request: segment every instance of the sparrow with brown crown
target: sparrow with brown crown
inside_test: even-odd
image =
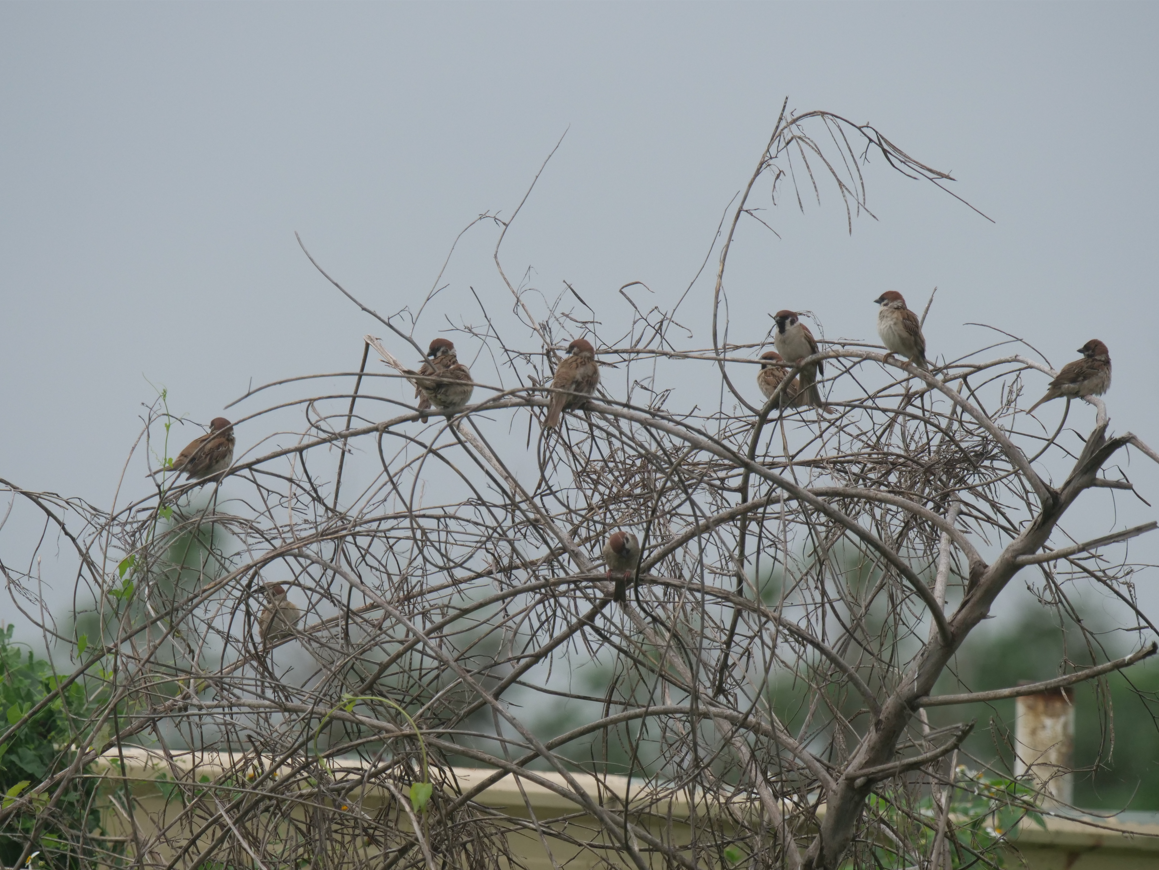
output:
[[[788,374],[789,369],[780,354],[774,351],[767,351],[761,355],[760,359],[766,361],[762,363],[756,377],[759,388],[766,400],[771,399]],[[778,403],[783,407],[788,407],[800,404],[800,397],[797,380],[795,377],[782,391]]]
[[[229,420],[219,417],[213,419],[210,424],[210,432],[195,439],[182,449],[170,465],[150,473],[154,475],[171,472],[185,473],[187,479],[202,479],[222,472],[229,468],[232,462],[235,445],[235,438],[232,425]]]
[[[794,364],[818,352],[818,345],[808,328],[800,322],[797,312],[782,310],[773,315],[776,325],[774,336],[774,345],[785,362]],[[818,374],[824,374],[823,361],[819,361],[814,364],[803,367],[800,373],[800,394],[806,402],[818,407],[822,406],[819,390],[816,384]]]
[[[427,357],[414,380],[421,421],[426,422],[429,416],[424,412],[433,408],[441,412],[451,412],[467,404],[473,392],[473,380],[467,367],[458,362],[453,343],[446,338],[436,338],[430,344]]]
[[[907,308],[904,298],[899,292],[890,290],[884,293],[874,301],[880,306],[877,321],[877,328],[883,343],[889,352],[887,358],[895,354],[903,357],[913,364],[924,370],[929,371],[930,367],[925,355],[926,344],[919,319],[916,314]]]
[[[602,552],[602,557],[608,568],[608,579],[612,580],[615,575],[616,584],[613,595],[613,600],[621,602],[626,600],[627,583],[635,573],[640,560],[641,552],[637,537],[632,532],[616,531],[609,536]]]
[[[588,399],[594,392],[599,382],[599,369],[594,357],[594,348],[586,339],[575,339],[568,345],[568,355],[558,364],[553,378],[548,413],[545,424],[545,428],[552,429],[558,426],[561,414],[564,410],[582,408]]]
[[[1084,358],[1066,364],[1050,383],[1046,394],[1026,412],[1031,413],[1045,402],[1061,397],[1070,399],[1101,395],[1107,392],[1111,383],[1111,362],[1107,346],[1101,340],[1091,339],[1079,349]]]
[[[284,586],[278,583],[269,583],[264,586],[268,602],[258,619],[259,634],[263,648],[267,650],[282,641],[292,637],[296,626],[302,615],[300,609],[288,599],[288,593]]]

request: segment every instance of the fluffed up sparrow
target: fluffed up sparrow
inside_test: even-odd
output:
[[[473,392],[473,382],[468,367],[458,362],[453,343],[446,338],[436,338],[430,344],[427,359],[423,363],[414,381],[421,421],[426,422],[429,416],[423,412],[433,407],[442,412],[452,411],[468,403]]]
[[[785,362],[793,364],[818,352],[818,345],[808,328],[800,322],[797,313],[787,310],[781,310],[774,315],[776,326],[774,334],[774,345]],[[823,374],[823,360],[802,368],[800,375],[800,395],[810,404],[820,407],[822,403],[816,382],[818,374]]]
[[[766,351],[759,359],[769,361],[762,364],[757,374],[756,379],[762,394],[766,400],[771,399],[778,388],[788,375],[790,368],[783,360],[780,354],[774,351]],[[783,407],[788,407],[800,404],[800,394],[797,380],[795,377],[782,391],[778,403]]]
[[[1066,364],[1050,383],[1047,393],[1027,411],[1028,415],[1044,403],[1059,397],[1070,399],[1101,395],[1108,391],[1111,381],[1111,362],[1107,346],[1101,340],[1091,339],[1079,349],[1084,358]]]
[[[302,615],[300,609],[288,599],[287,589],[279,583],[269,583],[264,587],[268,601],[259,618],[259,633],[264,649],[268,649],[276,644],[293,636],[294,630]]]
[[[626,600],[627,583],[634,574],[639,563],[641,554],[639,542],[633,532],[616,531],[609,536],[602,552],[602,557],[608,568],[608,580],[617,574],[613,600],[622,602]]]
[[[232,463],[235,441],[232,425],[226,418],[218,417],[210,422],[210,432],[195,439],[183,448],[171,464],[150,473],[154,475],[171,472],[185,472],[187,479],[201,479],[225,471]]]
[[[568,345],[568,354],[557,366],[553,379],[548,413],[545,424],[546,428],[551,429],[557,427],[563,410],[581,408],[599,384],[599,369],[594,357],[594,348],[586,339],[575,339]]]
[[[916,314],[907,308],[904,298],[899,292],[890,290],[884,293],[874,301],[880,305],[877,320],[877,328],[883,343],[889,352],[886,357],[895,354],[903,357],[923,370],[929,371],[930,367],[925,355],[926,344],[919,319]]]

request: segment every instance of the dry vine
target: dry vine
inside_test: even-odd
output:
[[[119,841],[77,832],[75,848],[120,855],[126,866],[491,867],[522,862],[499,833],[547,834],[588,857],[647,867],[725,866],[739,853],[751,867],[873,867],[873,845],[889,840],[911,866],[928,866],[880,811],[865,811],[872,793],[904,809],[944,775],[945,760],[960,747],[967,726],[930,732],[920,712],[955,652],[1025,565],[1065,601],[1068,585],[1093,585],[1136,609],[1137,648],[1155,628],[1133,603],[1131,566],[1115,556],[1116,546],[1155,523],[1087,544],[1062,526],[1067,510],[1091,488],[1131,489],[1108,465],[1128,445],[1158,457],[1131,435],[1111,436],[1101,402],[1095,427],[1079,444],[1061,427],[1050,437],[1019,410],[1023,372],[1047,368],[1019,356],[952,360],[926,375],[860,341],[823,341],[829,413],[757,402],[752,384],[759,341],[728,344],[722,314],[728,253],[758,182],[836,186],[851,217],[866,208],[859,149],[872,149],[902,173],[942,185],[949,177],[913,160],[873,129],[823,112],[783,113],[724,234],[713,300],[713,344],[690,351],[673,311],[637,308],[624,331],[601,341],[600,326],[509,282],[499,252],[513,218],[481,217],[502,227],[494,262],[511,294],[518,325],[456,323],[452,334],[478,382],[472,406],[420,426],[405,377],[367,360],[330,395],[293,395],[258,410],[265,387],[240,399],[239,456],[225,477],[158,490],[110,511],[3,481],[24,508],[43,512],[48,532],[25,564],[56,539],[75,550],[77,626],[89,626],[87,648],[77,652],[78,629],[44,626],[74,654],[73,675],[99,703],[77,732],[75,760],[0,811],[0,825],[40,802],[44,825],[75,778],[100,774],[90,762],[149,752],[172,800],[151,829],[132,823],[134,794],[118,785],[107,796],[123,823]],[[602,394],[552,435],[541,431],[551,366],[570,338],[589,335],[606,367]],[[483,805],[476,798],[504,776],[550,790],[575,805],[565,822]],[[645,553],[627,603],[617,605],[597,557],[609,531],[634,529]],[[305,615],[290,637],[264,650],[255,630],[267,582],[281,582]],[[725,381],[716,409],[679,407],[678,378]],[[134,484],[165,417],[163,404],[152,407],[125,486]],[[36,602],[36,570],[3,566],[13,601]],[[301,421],[259,446],[245,440],[265,414]],[[545,737],[543,711],[570,707],[582,724]],[[661,823],[675,799],[689,805],[687,836]],[[189,774],[188,749],[217,765],[211,783]],[[416,347],[426,343],[399,316],[378,320]],[[785,709],[785,686],[808,687],[803,709]],[[495,771],[465,784],[455,772],[468,766]],[[278,383],[283,394],[314,383],[304,377]],[[609,776],[631,774],[630,798]],[[1061,484],[1044,478],[1047,468],[1066,468]],[[35,710],[0,734],[3,744]]]

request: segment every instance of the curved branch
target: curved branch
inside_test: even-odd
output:
[[[1153,655],[1159,650],[1159,645],[1154,640],[1150,645],[1127,656],[1101,665],[1049,680],[1000,690],[952,695],[926,696],[915,699],[914,706],[921,707],[941,706],[987,702],[1031,695],[1064,687],[1095,678],[1110,672],[1122,669]]]

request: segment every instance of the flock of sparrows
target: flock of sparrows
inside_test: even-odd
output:
[[[431,409],[444,414],[455,412],[469,402],[475,385],[468,368],[458,361],[453,343],[446,338],[435,338],[418,372],[408,372],[416,389],[420,419],[425,422]],[[554,373],[545,428],[557,428],[563,410],[581,409],[600,383],[594,347],[583,338],[572,341]],[[793,367],[818,352],[818,343],[795,311],[783,310],[775,314],[774,351],[765,351],[757,377],[758,387],[767,400],[772,398]],[[1074,399],[1105,394],[1111,383],[1111,362],[1106,344],[1094,338],[1078,349],[1083,358],[1065,365],[1051,382],[1045,395],[1028,410],[1027,414],[1054,398]],[[876,326],[889,357],[896,354],[922,370],[930,371],[920,320],[907,306],[901,293],[888,290],[874,301],[880,306]],[[219,416],[211,421],[210,432],[189,443],[163,472],[185,473],[188,479],[203,479],[226,471],[232,463],[235,439],[231,422]],[[285,587],[275,582],[264,586],[268,602],[259,619],[259,633],[265,649],[291,636],[302,612],[288,598]],[[627,584],[636,571],[641,555],[639,541],[633,533],[619,530],[610,534],[601,553],[610,581],[615,575],[614,601],[625,601]],[[801,367],[799,374],[782,390],[780,402],[783,406],[822,405],[816,379],[825,372],[823,359]]]

